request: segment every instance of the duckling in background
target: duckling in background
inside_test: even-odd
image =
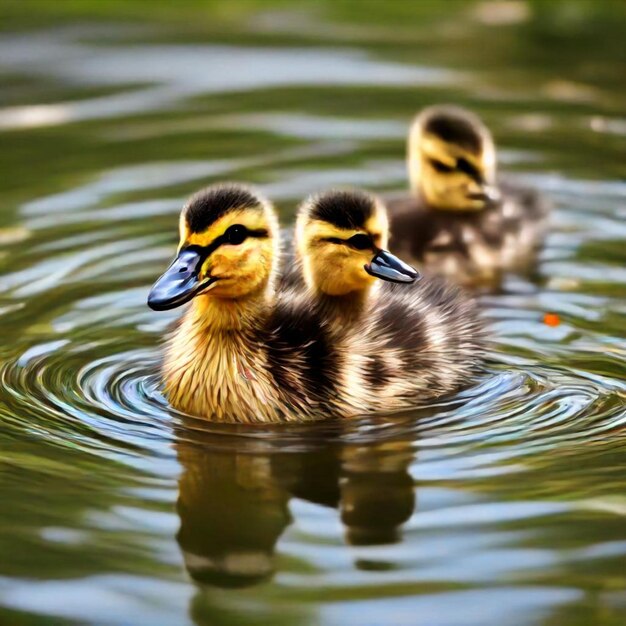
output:
[[[233,184],[212,186],[192,197],[181,213],[179,254],[149,292],[148,305],[155,310],[171,309],[192,301],[167,346],[164,363],[164,390],[174,409],[220,421],[269,423],[400,410],[456,389],[470,380],[480,360],[480,325],[473,307],[454,292],[433,284],[403,292],[410,284],[386,291],[384,298],[366,298],[358,322],[343,328],[327,319],[310,291],[287,290],[278,299],[274,290],[278,227],[274,210],[264,198],[244,187]],[[347,285],[372,286],[373,276],[406,281],[415,279],[415,273],[390,254],[378,249],[366,227],[374,205],[363,206],[363,217],[342,218],[340,213],[358,213],[351,205],[331,203],[339,213],[334,221],[315,212],[313,203],[310,224],[303,227],[313,253],[323,266],[311,268],[310,277],[327,287],[324,271],[343,273]],[[347,241],[357,233],[367,239]],[[351,292],[340,288],[337,293],[345,297]],[[321,228],[324,222],[330,226],[325,232]]]
[[[390,218],[392,249],[428,272],[445,276],[463,286],[497,285],[504,271],[527,271],[532,265],[545,234],[547,218],[547,206],[535,191],[496,180],[496,151],[491,133],[478,117],[469,111],[454,106],[433,106],[422,111],[414,121],[409,133],[407,161],[412,196],[387,200]]]
[[[296,245],[311,308],[329,325],[332,343],[337,347],[340,365],[337,369],[337,393],[355,413],[397,411],[456,390],[474,377],[482,362],[483,330],[474,302],[464,297],[458,290],[435,278],[417,281],[417,272],[384,249],[389,234],[386,209],[378,198],[362,191],[330,191],[311,198],[302,205],[297,218]],[[376,276],[387,282],[375,281]]]

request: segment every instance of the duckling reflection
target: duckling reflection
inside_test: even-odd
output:
[[[505,271],[528,271],[532,266],[545,234],[547,222],[547,205],[535,191],[508,180],[496,180],[496,148],[490,131],[476,115],[459,107],[447,106],[433,106],[422,111],[416,118],[409,132],[407,159],[411,195],[387,200],[391,226],[391,249],[428,272],[445,276],[458,284],[496,286]]]
[[[273,550],[278,539],[291,520],[287,506],[289,495],[273,478],[269,455],[253,455],[202,449],[191,445],[180,444],[178,448],[178,457],[184,469],[179,482],[179,495],[177,503],[180,525],[177,537],[188,573],[196,582],[225,587],[247,586],[260,582],[273,573]]]
[[[306,447],[303,451],[285,450],[284,444],[270,444],[262,453],[237,445],[237,449],[224,450],[223,438],[207,436],[202,446],[181,442],[177,445],[178,457],[183,469],[179,484],[178,510],[180,525],[177,537],[188,573],[196,582],[221,587],[244,587],[257,584],[271,577],[276,567],[274,555],[276,544],[292,521],[288,505],[293,497],[326,507],[338,509],[345,529],[346,543],[353,545],[379,545],[401,541],[401,527],[411,516],[415,506],[414,485],[408,470],[413,457],[411,443],[402,441],[356,444],[335,439],[314,445],[301,441]]]

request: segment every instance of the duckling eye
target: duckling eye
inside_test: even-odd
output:
[[[472,178],[477,179],[481,177],[478,171],[470,162],[463,158],[459,158],[457,161],[457,169],[462,172],[468,175]]]
[[[363,234],[356,234],[347,240],[348,245],[358,250],[363,250],[374,247],[373,246],[372,238],[367,235]]]
[[[440,161],[434,159],[430,159],[431,164],[435,170],[441,173],[449,173],[455,170],[454,169],[454,168],[449,166],[445,164]]]
[[[238,245],[242,243],[247,238],[248,234],[248,230],[244,226],[240,225],[234,225],[229,227],[226,231],[224,235],[226,243],[233,245]]]

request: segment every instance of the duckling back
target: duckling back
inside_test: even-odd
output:
[[[338,342],[339,366],[339,386],[345,394],[345,402],[356,412],[390,412],[407,409],[453,392],[472,382],[481,370],[485,347],[483,326],[475,303],[461,294],[458,290],[437,279],[424,279],[414,285],[384,284],[375,298],[369,301],[358,324],[352,325]]]
[[[432,275],[443,276],[456,284],[469,287],[497,285],[505,272],[526,272],[531,270],[546,234],[549,209],[545,200],[534,190],[505,181],[500,184],[503,199],[478,212],[444,212],[431,209],[419,198],[406,197],[387,200],[390,210],[390,250]]]

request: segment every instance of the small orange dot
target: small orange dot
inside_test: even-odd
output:
[[[560,325],[560,319],[557,313],[546,313],[544,316],[543,320],[544,324],[545,324],[551,327],[555,327],[559,325]]]

